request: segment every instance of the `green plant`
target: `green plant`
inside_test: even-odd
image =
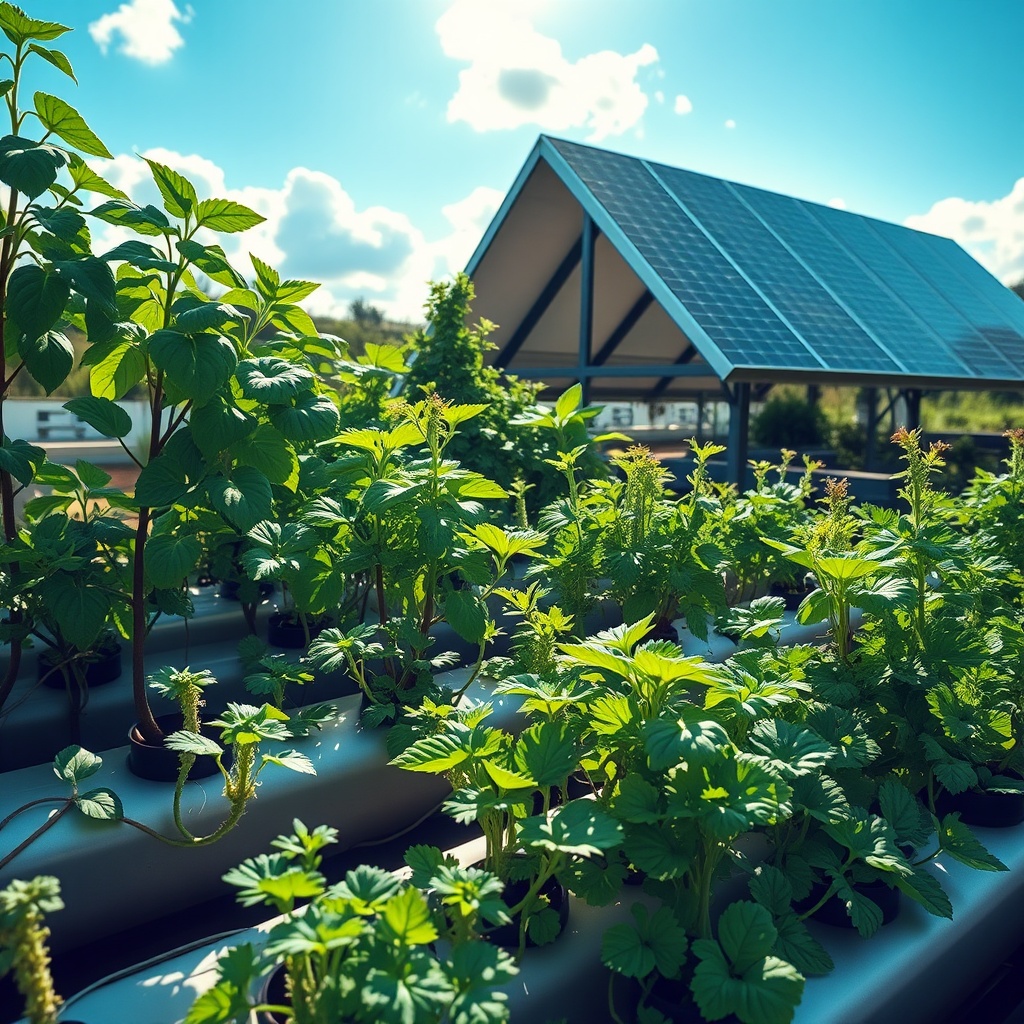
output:
[[[260,774],[270,763],[306,774],[316,774],[308,756],[294,750],[280,751],[274,754],[264,753],[260,749],[265,742],[286,740],[293,737],[287,714],[267,703],[260,707],[229,702],[225,711],[209,725],[220,728],[220,743],[202,734],[199,714],[203,689],[216,681],[208,671],[177,670],[166,667],[151,676],[151,686],[162,695],[171,699],[180,707],[183,720],[182,728],[166,738],[164,746],[179,753],[179,768],[173,800],[174,824],[185,841],[176,845],[198,846],[216,842],[238,824],[249,801],[255,797]],[[228,813],[214,831],[202,837],[193,835],[185,825],[181,812],[181,799],[189,774],[197,756],[212,756],[224,781],[224,796],[229,804]],[[230,768],[223,762],[230,748]]]
[[[93,819],[108,821],[124,821],[121,802],[114,792],[107,787],[100,787],[84,792],[80,792],[80,783],[98,772],[102,765],[102,758],[74,744],[59,752],[53,762],[53,769],[56,776],[68,785],[69,795],[34,798],[8,814],[0,823],[1,830],[26,811],[34,807],[49,804],[57,805],[47,816],[44,822],[20,843],[0,858],[0,870],[4,867],[58,822],[65,814],[74,809]]]
[[[87,193],[126,198],[90,168],[84,158],[113,156],[73,107],[59,97],[40,91],[34,93],[32,110],[21,108],[20,93],[27,66],[40,59],[75,81],[73,69],[64,53],[47,45],[70,30],[61,24],[28,17],[21,9],[7,2],[0,4],[0,27],[11,47],[0,56],[10,67],[10,76],[3,81],[3,99],[9,115],[10,131],[0,142],[0,179],[7,187],[6,205],[0,218],[0,307],[5,312],[0,327],[0,527],[6,545],[18,546],[14,496],[31,482],[44,461],[43,448],[7,436],[3,423],[4,402],[20,374],[30,375],[49,395],[66,379],[74,364],[74,350],[65,332],[70,322],[81,322],[83,309],[93,318],[110,308],[115,285],[105,262],[92,254],[86,221],[78,209]],[[17,677],[26,633],[22,626],[24,609],[17,601],[11,605],[10,624],[5,631],[11,646],[10,660],[0,686],[0,708],[7,700]],[[11,575],[18,576],[19,564],[15,560],[7,562]]]
[[[455,405],[481,405],[484,410],[452,441],[450,456],[466,468],[490,477],[509,493],[517,479],[533,489],[529,501],[535,509],[550,500],[557,484],[544,461],[549,454],[542,434],[521,421],[534,405],[541,385],[526,382],[484,363],[485,353],[495,347],[486,338],[496,325],[482,319],[474,328],[467,325],[475,290],[471,280],[461,272],[452,281],[432,282],[426,308],[427,326],[406,339],[413,354],[404,382],[404,393],[413,401],[421,388],[429,389]]]
[[[247,860],[224,877],[238,888],[243,905],[268,904],[284,915],[270,930],[259,950],[250,944],[234,948],[220,961],[217,984],[198,998],[186,1018],[186,1024],[222,1024],[247,1018],[252,1010],[271,1012],[294,1024],[333,1024],[337,1021],[382,1021],[397,1024],[436,1024],[475,1021],[481,1024],[504,1024],[508,1017],[505,993],[499,988],[518,972],[509,955],[477,938],[478,921],[505,919],[495,877],[479,870],[464,868],[432,848],[414,847],[406,855],[414,874],[411,885],[378,868],[363,866],[347,873],[343,881],[329,887],[318,869],[326,846],[337,841],[337,831],[322,826],[312,831],[296,820],[294,834],[274,840],[275,853]],[[280,966],[285,971],[284,1002],[270,992],[254,1001],[249,992],[257,980]],[[451,946],[443,953],[434,945],[442,936]],[[311,900],[300,912],[295,909],[297,898]]]
[[[799,449],[827,447],[829,435],[829,419],[819,404],[798,396],[781,394],[771,396],[751,422],[751,435],[756,443],[765,447],[777,448],[781,447]]]
[[[535,723],[518,736],[485,724],[493,708],[487,704],[462,709],[426,702],[412,717],[412,738],[402,732],[403,751],[391,762],[408,770],[443,775],[455,791],[443,807],[457,822],[479,825],[485,837],[484,867],[506,883],[523,882],[523,894],[508,911],[518,923],[518,948],[521,957],[528,936],[537,946],[554,940],[560,930],[558,916],[545,890],[550,880],[567,875],[575,864],[602,857],[621,843],[620,827],[606,811],[589,800],[567,800],[568,780],[577,768],[581,751],[578,730],[573,722],[555,715]]]
[[[482,500],[505,498],[507,493],[493,481],[448,459],[448,449],[460,426],[482,412],[479,406],[452,406],[433,394],[416,404],[400,403],[391,409],[392,427],[347,430],[323,448],[335,450],[334,484],[307,515],[320,529],[332,526],[340,532],[332,559],[333,571],[369,580],[380,626],[380,651],[372,647],[372,657],[383,656],[383,666],[361,682],[373,704],[365,714],[375,725],[394,716],[402,703],[414,704],[434,687],[433,669],[451,663],[450,654],[430,655],[433,626],[447,621],[460,637],[478,648],[475,675],[496,629],[487,601],[517,554],[535,550],[544,539],[529,532],[505,530],[486,522]],[[327,670],[349,664],[347,651],[364,667],[368,657],[358,646],[371,641],[364,630],[330,632],[329,637],[310,653],[310,664]]]
[[[25,1014],[28,1024],[56,1024],[62,1001],[55,989],[50,969],[50,958],[47,943],[49,930],[44,923],[44,915],[63,909],[59,880],[51,876],[38,876],[29,881],[14,880],[0,892],[0,978],[13,971],[16,987],[25,1000]]]

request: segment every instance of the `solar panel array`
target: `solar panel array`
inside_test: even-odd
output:
[[[699,328],[691,338],[699,349],[706,339],[736,368],[807,371],[1001,381],[1024,379],[1024,304],[950,240],[832,208],[698,174],[560,140],[550,142],[610,216],[625,239],[660,278]]]

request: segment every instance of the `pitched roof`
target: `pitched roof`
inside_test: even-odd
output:
[[[476,285],[475,314],[497,322],[495,361],[519,374],[552,379],[586,375],[600,396],[669,397],[738,382],[792,381],[934,388],[1004,388],[1024,384],[1024,304],[951,240],[844,211],[604,150],[541,136],[466,269]],[[589,273],[593,281],[591,344],[581,343],[581,289]],[[589,238],[594,238],[592,264],[585,257]]]

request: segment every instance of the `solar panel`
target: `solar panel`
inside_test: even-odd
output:
[[[612,230],[620,232],[733,367],[837,373],[972,381],[1021,379],[1024,372],[1024,306],[952,241],[843,211],[586,146],[551,139],[553,145],[612,220]],[[699,349],[707,340],[692,339]]]
[[[974,368],[986,370],[995,377],[1007,369],[1005,362],[979,334],[973,345],[965,322],[958,338],[955,333],[947,341],[931,322],[940,320],[941,306],[946,305],[936,291],[929,296],[920,276],[900,253],[885,243],[868,219],[823,207],[808,207],[825,226],[909,312],[914,313],[913,305],[917,299],[918,311],[915,318],[933,340],[911,341],[907,349],[907,359],[923,373],[930,367],[944,374],[954,375],[958,372],[965,376],[975,376]],[[972,359],[967,356],[971,348],[975,349]]]
[[[928,276],[943,295],[1004,359],[1018,376],[1024,357],[1024,304],[1011,292],[1002,286],[975,261],[949,239],[913,231],[882,222],[872,224],[878,234]]]
[[[740,266],[750,280],[784,316],[786,321],[805,341],[829,369],[848,371],[900,372],[901,366],[863,330],[751,210],[721,180],[658,165],[653,172],[685,205],[687,209]]]
[[[736,269],[657,182],[639,160],[558,141],[554,144],[631,242],[727,359],[737,366],[820,368],[821,363],[778,317]]]

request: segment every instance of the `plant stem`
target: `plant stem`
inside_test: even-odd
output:
[[[65,803],[28,837],[0,860],[0,871],[24,850],[55,825],[58,820],[75,804],[74,798],[66,798]],[[13,814],[17,813],[26,808],[21,808]],[[4,822],[10,819],[11,815]]]

